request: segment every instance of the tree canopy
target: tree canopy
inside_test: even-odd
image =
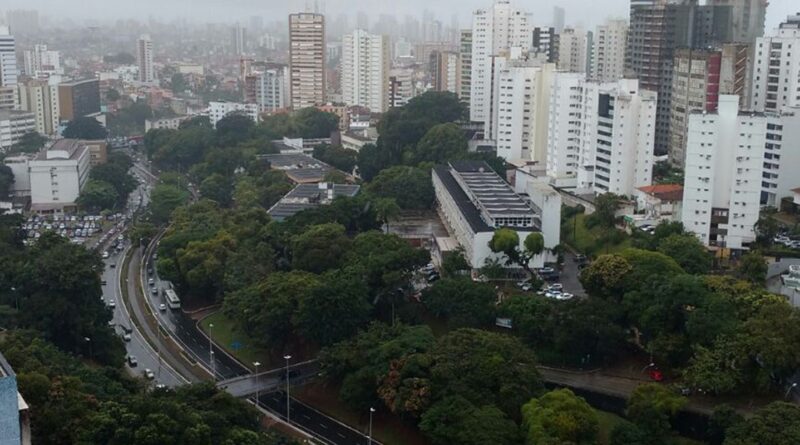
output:
[[[109,133],[94,117],[80,117],[69,122],[62,133],[65,138],[75,139],[96,140],[105,139]]]

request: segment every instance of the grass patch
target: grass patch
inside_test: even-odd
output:
[[[583,214],[579,214],[562,222],[562,238],[569,244],[582,253],[593,256],[609,253],[615,253],[625,249],[631,247],[631,241],[629,236],[625,235],[619,243],[605,241],[609,230],[599,227],[587,228],[585,223],[587,215]]]
[[[226,350],[227,352],[247,366],[253,368],[252,363],[257,361],[261,363],[260,370],[265,370],[273,368],[268,350],[257,346],[254,341],[238,328],[233,320],[224,315],[221,310],[201,320],[200,326],[203,331],[212,338],[215,343]],[[209,324],[213,324],[213,328],[209,328]]]
[[[292,389],[292,396],[322,412],[356,429],[367,432],[369,417],[368,413],[358,413],[345,406],[338,398],[339,386],[322,382],[313,382],[306,385]],[[382,410],[378,410],[375,414],[373,420],[373,435],[375,439],[386,445],[428,445],[429,443],[419,430],[402,422],[399,418]]]
[[[622,417],[609,412],[599,410],[595,410],[599,423],[599,427],[598,444],[603,445],[608,445],[610,442],[610,435],[612,430],[617,426],[621,424],[631,423]],[[675,435],[672,438],[672,443],[679,445],[703,445],[704,442],[691,439]]]

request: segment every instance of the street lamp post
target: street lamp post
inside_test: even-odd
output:
[[[290,398],[289,375],[289,362],[292,356],[287,354],[283,356],[286,361],[286,408],[287,412],[286,415],[287,423],[290,423]]]
[[[213,323],[209,323],[208,327],[209,329],[209,361],[211,372],[212,380],[215,381],[216,379],[215,367],[214,358],[213,344],[211,336],[211,330],[214,326]]]
[[[368,441],[368,445],[372,445],[372,431],[373,415],[376,411],[374,407],[370,407],[369,412],[369,420]]]
[[[92,345],[90,337],[84,337],[84,339],[87,343],[89,347],[89,353],[90,351],[89,357],[92,358],[93,358]]]
[[[259,397],[260,393],[259,388],[259,370],[260,362],[257,361],[253,363],[255,367],[256,371],[256,405],[259,406]]]
[[[792,383],[788,389],[784,397],[784,399],[787,399],[793,389],[797,388],[798,384],[798,383],[794,382],[796,383]]]

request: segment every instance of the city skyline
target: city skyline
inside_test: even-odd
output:
[[[263,17],[267,22],[285,20],[289,13],[313,11],[317,4],[320,12],[334,17],[341,14],[355,16],[362,12],[374,20],[381,14],[394,15],[401,21],[407,15],[421,17],[426,10],[444,24],[449,26],[455,14],[461,28],[466,28],[471,22],[471,15],[474,10],[487,7],[489,2],[481,0],[467,0],[459,3],[457,10],[443,2],[424,2],[420,0],[401,2],[358,0],[291,0],[268,6],[254,0],[176,0],[166,4],[152,0],[144,0],[134,3],[117,0],[86,0],[84,6],[78,10],[60,2],[52,0],[7,0],[0,16],[8,10],[21,9],[36,10],[52,19],[82,19],[87,21],[102,20],[131,19],[147,21],[153,18],[160,18],[167,21],[183,18],[199,22],[230,22],[243,21],[254,15]],[[628,17],[630,2],[622,0],[592,2],[588,4],[579,0],[548,0],[544,2],[534,2],[530,0],[511,0],[512,4],[532,13],[534,25],[551,25],[553,18],[553,9],[556,5],[565,9],[565,26],[581,26],[593,28],[609,17]],[[788,15],[797,13],[798,9],[791,0],[772,0],[769,6],[766,19],[766,29],[775,28]],[[157,17],[152,11],[158,11]]]

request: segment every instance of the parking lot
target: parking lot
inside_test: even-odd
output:
[[[79,215],[75,214],[41,215],[35,214],[29,216],[21,227],[25,238],[24,242],[28,244],[37,239],[45,232],[50,231],[67,238],[77,244],[85,244],[90,248],[103,243],[116,234],[119,229],[124,226],[126,216],[119,214],[114,214],[105,216],[99,215]]]

